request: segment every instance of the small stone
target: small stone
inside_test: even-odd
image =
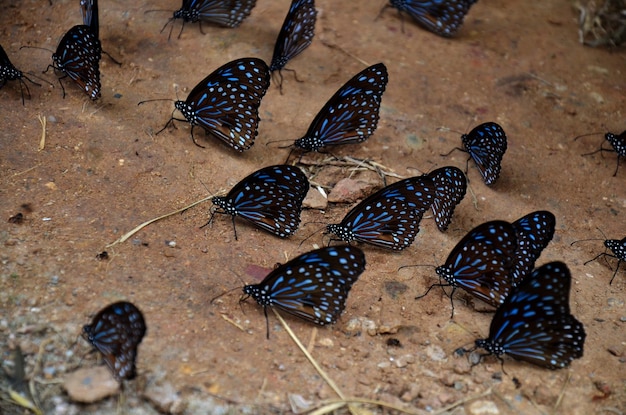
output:
[[[318,343],[319,345],[325,347],[330,348],[334,347],[334,342],[332,339],[328,338],[323,338],[318,341]]]
[[[407,390],[402,394],[400,398],[405,402],[410,402],[418,398],[420,393],[419,386],[417,383],[411,383],[410,385],[409,383]]]
[[[455,362],[455,364],[453,368],[454,373],[459,374],[466,374],[470,373],[471,369],[471,365],[467,359],[460,359]]]
[[[431,344],[425,348],[425,352],[428,357],[433,361],[441,361],[446,360],[447,356],[445,352],[440,346],[434,345]]]
[[[493,401],[479,400],[468,405],[467,410],[468,415],[499,415],[500,413],[499,409]]]
[[[375,184],[368,182],[348,178],[344,178],[337,183],[328,196],[328,202],[335,203],[352,203],[362,198],[373,190]]]
[[[304,208],[312,209],[323,210],[327,208],[328,202],[327,196],[323,195],[318,189],[313,187],[309,191],[302,204]]]
[[[402,368],[407,366],[407,365],[415,362],[415,357],[411,354],[406,354],[395,358],[395,363],[397,367]]]
[[[544,405],[554,407],[558,399],[558,395],[550,390],[549,388],[546,388],[546,385],[539,385],[534,391],[534,398],[536,403],[540,405]]]
[[[184,410],[184,405],[180,404],[181,398],[173,386],[173,385],[168,382],[163,383],[155,383],[147,386],[144,396],[158,410],[163,413],[174,413],[171,408],[175,407]]]
[[[619,357],[623,356],[624,354],[624,347],[620,345],[612,345],[607,348],[607,351],[614,356]]]
[[[96,366],[98,367],[80,369],[65,376],[63,386],[72,401],[84,403],[91,403],[99,401],[109,396],[119,393],[120,389],[120,384],[115,380],[107,367],[103,366]]]

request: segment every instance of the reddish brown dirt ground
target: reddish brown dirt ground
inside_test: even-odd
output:
[[[616,240],[626,236],[626,164],[614,178],[615,153],[580,156],[599,148],[603,135],[572,140],[580,134],[626,129],[626,57],[624,50],[592,49],[578,44],[577,15],[570,2],[481,0],[473,7],[456,39],[441,39],[403,20],[390,8],[376,20],[384,1],[346,2],[319,0],[316,36],[310,48],[288,65],[304,83],[285,73],[284,96],[273,85],[262,102],[260,132],[254,148],[241,155],[196,131],[206,149],[193,145],[187,123],[154,135],[169,118],[173,105],[165,101],[136,106],[145,99],[184,97],[196,83],[223,63],[246,55],[269,59],[289,1],[259,1],[250,18],[235,30],[189,24],[177,39],[180,23],[176,21],[172,38],[160,31],[170,14],[146,10],[176,8],[180,2],[100,0],[102,48],[124,63],[120,68],[105,56],[101,63],[103,98],[94,104],[74,85],[67,83],[65,100],[52,72],[41,75],[55,86],[29,86],[32,97],[22,107],[18,83],[10,83],[0,90],[0,258],[0,348],[4,359],[20,344],[43,408],[49,413],[110,412],[154,413],[142,391],[156,380],[173,385],[190,413],[201,413],[201,402],[213,402],[229,413],[290,413],[289,396],[299,395],[316,406],[336,396],[315,371],[270,312],[271,339],[266,340],[263,310],[250,300],[240,306],[238,291],[209,303],[219,293],[259,280],[249,272],[255,266],[269,268],[323,243],[319,234],[298,245],[321,225],[305,225],[292,240],[281,240],[238,221],[236,242],[230,220],[219,216],[212,227],[198,228],[207,221],[210,202],[144,228],[129,241],[108,248],[109,261],[96,261],[96,254],[138,224],[206,197],[209,191],[225,190],[259,167],[285,162],[288,151],[267,142],[302,137],[314,115],[343,83],[368,64],[385,62],[390,80],[382,102],[378,131],[364,144],[336,149],[336,154],[373,159],[405,177],[450,164],[465,168],[465,155],[439,156],[460,144],[460,133],[439,130],[439,126],[462,132],[483,121],[497,121],[510,139],[500,180],[493,188],[485,187],[471,163],[468,174],[476,204],[469,193],[458,208],[449,231],[440,234],[431,218],[423,220],[416,244],[400,254],[364,246],[368,268],[351,290],[345,313],[335,326],[319,328],[293,318],[286,320],[346,396],[384,401],[413,411],[438,410],[466,398],[453,413],[477,413],[491,402],[501,414],[562,414],[623,413],[626,409],[626,273],[623,267],[609,286],[616,261],[582,264],[604,249],[601,240],[569,246],[575,240],[600,237],[597,227]],[[472,227],[491,219],[514,220],[538,208],[552,211],[557,219],[556,236],[536,264],[557,260],[567,262],[573,274],[571,311],[585,326],[587,338],[583,357],[564,370],[552,371],[505,359],[504,370],[493,357],[472,368],[455,350],[487,335],[492,314],[460,295],[452,321],[449,300],[437,291],[418,301],[413,299],[437,280],[432,268],[397,269],[404,264],[441,264],[459,239]],[[77,367],[97,364],[83,340],[72,346],[82,327],[102,307],[121,298],[134,302],[144,313],[149,330],[138,352],[138,379],[129,384],[123,402],[114,397],[91,406],[59,408],[67,399],[57,381]],[[69,26],[81,23],[77,0],[4,0],[0,5],[0,41],[16,66],[38,74],[51,62],[49,52],[19,48],[24,45],[53,49]],[[305,210],[302,222],[338,222],[351,206],[339,203],[322,212]],[[327,169],[315,180],[329,186],[352,173],[347,169]],[[42,130],[38,116],[47,118],[45,149],[38,151]],[[348,322],[371,320],[371,330],[354,330]],[[21,211],[26,215],[23,225],[8,224],[8,218]],[[3,400],[1,412],[25,412]],[[375,180],[373,173],[357,173],[354,177]],[[399,340],[401,348],[386,345],[390,338]],[[383,413],[379,406],[366,406],[373,413]],[[48,344],[35,365],[41,343]]]

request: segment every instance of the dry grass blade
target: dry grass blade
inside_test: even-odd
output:
[[[392,409],[404,413],[415,415],[420,415],[426,412],[420,412],[412,411],[381,401],[356,398],[346,398],[342,392],[334,382],[323,370],[297,337],[276,309],[272,308],[272,310],[283,326],[291,338],[324,380],[340,398],[340,400],[334,401],[329,401],[323,406],[312,411],[308,415],[322,415],[330,413],[339,409],[347,405],[351,413],[357,415],[364,415],[370,413],[363,408],[359,408],[354,404],[367,404]]]
[[[107,248],[111,247],[119,243],[123,243],[136,233],[145,227],[151,224],[160,220],[187,210],[199,204],[211,199],[214,196],[209,196],[193,203],[187,206],[177,210],[158,217],[145,222],[139,225],[132,230],[128,232],[121,237],[115,241],[105,246]]]

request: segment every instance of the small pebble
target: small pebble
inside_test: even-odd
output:
[[[493,401],[482,400],[478,400],[469,404],[467,408],[467,413],[470,415],[499,415],[500,413],[499,409]]]
[[[91,368],[83,368],[76,371],[65,376],[63,386],[72,401],[84,403],[91,403],[99,401],[109,396],[119,393],[120,389],[120,385],[113,377],[107,366],[98,366]]]

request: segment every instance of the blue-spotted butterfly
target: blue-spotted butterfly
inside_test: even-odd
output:
[[[598,150],[588,153],[583,154],[583,156],[591,155],[600,152],[613,152],[617,153],[617,163],[615,171],[613,177],[617,175],[619,169],[620,161],[620,157],[626,157],[626,130],[621,133],[622,134],[617,134],[609,132],[605,133],[605,140],[608,141],[612,148],[603,148],[603,142]],[[587,134],[582,136],[576,137],[575,140],[579,138],[591,134]]]
[[[535,263],[541,253],[552,239],[555,231],[556,220],[554,214],[548,211],[535,211],[519,219],[512,224],[516,232],[518,247],[515,256],[511,273],[511,277],[513,280],[513,285],[518,285],[534,269]]]
[[[65,97],[65,91],[61,79],[68,77],[74,81],[92,100],[97,100],[101,95],[101,89],[99,65],[102,51],[100,41],[92,31],[89,26],[83,25],[78,25],[73,27],[64,35],[52,57],[53,61],[52,68],[61,71],[64,75],[58,79],[63,89],[63,97]]]
[[[139,309],[131,303],[122,301],[110,305],[99,311],[90,324],[83,327],[83,336],[103,357],[105,362],[117,380],[132,379],[136,376],[136,369],[135,364],[138,346],[141,342],[146,332],[146,327],[143,315]]]
[[[280,79],[279,86],[282,92],[282,76],[281,71],[290,60],[301,53],[311,44],[313,39],[317,12],[315,8],[314,0],[293,0],[287,15],[284,21],[275,44],[272,60],[270,66],[270,72],[278,71]]]
[[[388,81],[387,69],[384,64],[380,63],[367,68],[355,76],[336,92],[315,117],[304,137],[295,140],[294,147],[306,151],[319,151],[329,146],[360,143],[364,141],[372,135],[377,126],[382,95]]]
[[[275,307],[287,313],[319,325],[334,324],[344,310],[347,297],[351,288],[365,268],[366,263],[364,254],[359,248],[351,246],[331,246],[308,252],[297,257],[273,270],[260,284],[246,285],[243,289],[244,294],[253,298],[263,307],[267,319],[267,307]]]
[[[503,353],[517,360],[528,362],[549,369],[559,369],[567,367],[575,359],[582,357],[586,335],[583,325],[571,313],[569,303],[571,280],[570,271],[563,262],[552,262],[537,269],[518,286],[512,292],[497,309],[491,323],[488,338],[476,340],[475,345],[500,358]]]
[[[518,245],[515,228],[510,222],[498,220],[483,223],[472,230],[453,248],[444,265],[437,267],[436,272],[446,283],[432,285],[427,292],[419,298],[427,294],[433,286],[449,286],[453,287],[450,299],[457,288],[462,288],[476,297],[493,306],[499,306],[508,295],[513,285],[513,281],[510,275],[513,265]]]
[[[505,133],[501,127],[497,124],[492,122],[488,122],[477,126],[467,134],[463,134],[461,137],[464,149],[458,148],[457,149],[468,153],[471,159],[473,159],[486,185],[490,185],[494,184],[500,175],[502,158],[507,148],[507,138]]]
[[[601,257],[607,257],[614,258],[618,260],[616,268],[614,272],[610,281],[610,285],[611,285],[620,268],[621,263],[624,262],[626,263],[626,237],[621,240],[615,239],[604,239],[604,244],[605,248],[611,251],[611,253],[606,252],[602,252],[597,255],[593,258],[585,262],[584,265],[596,260]],[[584,239],[586,240],[574,241],[571,245],[582,241],[597,240],[595,239]]]
[[[451,37],[455,35],[462,25],[465,16],[468,12],[470,8],[477,0],[390,0],[390,5],[400,11],[406,13],[420,26],[442,37]]]
[[[173,120],[190,122],[191,126],[191,136],[194,143],[201,147],[196,141],[193,132],[194,126],[200,126],[208,133],[218,138],[232,148],[240,152],[247,150],[253,145],[258,132],[258,124],[260,120],[258,110],[262,99],[269,87],[270,81],[270,75],[268,66],[263,60],[256,58],[242,58],[230,62],[222,66],[202,80],[189,94],[185,101],[179,100],[175,102],[175,108],[181,112],[186,119],[179,119],[172,116],[168,122],[157,134],[164,130]]]
[[[419,230],[419,223],[424,213],[430,206],[434,197],[435,187],[433,181],[426,176],[408,178],[388,186],[369,196],[350,211],[339,224],[327,224],[327,233],[334,234],[341,240],[349,243],[355,240],[388,249],[397,250],[403,250],[412,244]]]
[[[467,189],[467,181],[465,175],[459,168],[452,166],[447,166],[435,170],[424,176],[431,178],[435,186],[435,195],[431,207],[437,227],[442,232],[447,230],[456,207],[464,197]]]
[[[232,188],[226,196],[216,196],[211,199],[213,203],[217,208],[213,211],[207,224],[212,222],[215,213],[230,214],[235,228],[235,217],[238,216],[250,222],[260,228],[282,238],[288,237],[294,234],[299,227],[302,203],[309,189],[309,181],[298,167],[287,165],[276,165],[263,168],[249,175]],[[235,239],[237,239],[236,227],[235,229]]]
[[[20,89],[22,98],[22,102],[24,106],[24,95],[22,85],[26,88],[27,93],[30,100],[30,92],[28,87],[24,81],[24,78],[35,85],[42,86],[35,82],[30,79],[21,71],[14,66],[9,59],[7,54],[0,44],[0,89],[5,85],[7,81],[11,81],[18,80],[20,84]]]
[[[183,0],[181,8],[173,13],[173,17],[168,21],[162,30],[176,19],[183,19],[183,27],[181,27],[181,34],[185,23],[205,22],[228,28],[234,28],[239,26],[250,14],[256,3],[256,0]],[[200,30],[202,33],[202,28],[200,24]]]

